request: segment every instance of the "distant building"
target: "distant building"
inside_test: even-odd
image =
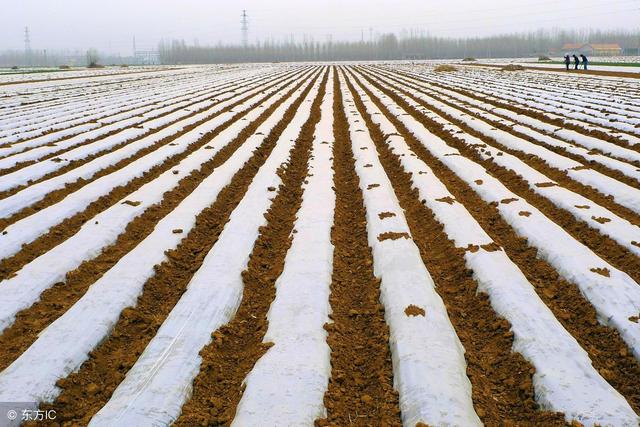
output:
[[[562,46],[563,53],[574,54],[584,54],[590,56],[618,56],[623,54],[623,49],[619,44],[615,43],[600,44],[594,43],[581,44],[573,43],[568,43]]]
[[[565,53],[569,54],[578,53],[583,53],[580,51],[585,44],[567,43],[563,45],[562,50]]]
[[[136,65],[159,65],[161,62],[160,53],[156,50],[136,50],[134,53],[135,62],[133,63]]]
[[[628,44],[622,47],[623,51],[623,55],[630,55],[628,56],[635,55],[640,56],[640,44]]]
[[[427,54],[410,53],[406,53],[408,54],[403,54],[403,60],[424,60],[428,59],[426,55]]]

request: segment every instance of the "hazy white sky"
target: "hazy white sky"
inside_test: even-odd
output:
[[[369,38],[370,34],[417,29],[444,36],[468,36],[532,30],[540,28],[563,28],[640,29],[640,0],[342,0],[316,0],[309,2],[298,0],[226,0],[0,0],[0,49],[22,49],[24,27],[29,25],[32,49],[94,48],[109,52],[130,53],[134,34],[139,47],[154,47],[160,39],[182,38],[191,43],[197,40],[202,44],[240,41],[240,16],[242,9],[247,9],[250,22],[250,41],[272,38],[280,40],[292,34],[298,39],[306,36],[325,41],[330,33],[334,40]]]

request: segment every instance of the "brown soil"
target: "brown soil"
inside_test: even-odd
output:
[[[407,239],[411,239],[410,235],[408,233],[404,232],[386,232],[379,235],[378,235],[377,239],[380,241],[390,240]]]
[[[229,323],[213,333],[213,342],[199,352],[202,359],[201,371],[195,379],[192,398],[184,405],[181,416],[174,425],[179,426],[206,425],[230,425],[243,392],[242,382],[258,360],[274,343],[262,343],[268,327],[267,313],[275,295],[275,282],[283,271],[285,256],[291,244],[291,234],[304,192],[302,185],[308,173],[308,162],[311,151],[315,127],[320,119],[320,106],[325,93],[328,74],[324,75],[321,88],[312,105],[310,117],[302,128],[293,148],[288,166],[279,170],[282,183],[270,209],[265,216],[267,224],[262,227],[250,258],[247,270],[243,272],[244,289],[241,303],[234,317]]]
[[[212,114],[197,122],[186,126],[180,131],[175,134],[162,139],[150,146],[142,149],[131,156],[121,160],[116,164],[97,172],[88,179],[80,179],[67,185],[62,189],[51,192],[44,199],[6,219],[0,219],[0,229],[5,227],[19,219],[62,199],[61,194],[66,195],[69,189],[75,191],[90,182],[127,165],[143,156],[152,152],[208,121],[234,108],[256,94],[242,97],[242,98],[221,110]],[[42,177],[9,190],[0,192],[0,199],[10,196],[32,185],[61,175],[71,170],[89,162],[103,155],[121,148],[134,140],[130,140],[109,149],[99,152],[80,160],[72,161],[61,168],[47,174]],[[280,77],[264,87],[267,89],[288,78]],[[179,120],[184,120],[196,115],[200,111],[195,111]],[[255,105],[259,105],[265,100],[274,95],[267,95]],[[228,123],[232,123],[235,119],[247,113],[239,113]],[[162,128],[158,128],[145,135],[148,135],[159,132]],[[198,142],[207,138],[211,132],[202,137]]]
[[[54,158],[64,157],[64,153],[74,150],[81,146],[85,146],[103,140],[121,132],[127,128],[121,128],[107,133],[99,137],[88,139],[79,144],[53,152],[38,158],[38,159],[20,162],[9,168],[0,169],[0,176],[8,174],[33,164],[42,162],[51,159],[55,162],[60,161]],[[218,101],[207,107],[204,107],[193,111],[187,116],[148,131],[141,135],[133,139],[129,140],[107,149],[98,152],[84,159],[77,161],[80,164],[84,163],[89,159],[93,159],[117,150],[129,144],[134,141],[151,135],[171,125],[200,113],[218,104],[223,101]],[[135,128],[142,129],[144,123],[161,118],[178,111],[186,109],[201,101],[197,101],[165,112],[164,113],[145,120],[133,126]],[[220,96],[235,90],[233,89],[223,89],[220,91],[212,92],[210,96]],[[5,157],[9,157],[36,149],[43,146],[29,148]],[[55,146],[59,140],[45,145],[46,146]],[[195,95],[206,91],[202,91],[191,94]],[[49,132],[44,132],[41,136],[54,131]],[[256,81],[264,81],[264,78]],[[66,164],[65,168],[69,167]]]
[[[110,77],[124,75],[129,75],[154,72],[152,73],[158,73],[178,70],[182,68],[179,67],[171,67],[173,68],[168,68],[156,70],[138,71],[123,72],[117,73],[106,74],[102,74],[87,76],[83,76],[65,77],[54,79],[48,79],[30,80],[0,83],[0,86],[5,86],[21,84],[25,84],[47,82],[53,82],[65,80],[84,79],[90,78],[105,77]]]
[[[434,68],[434,72],[440,73],[445,72],[454,72],[458,71],[457,67],[454,66],[449,64],[440,64],[442,65],[438,65]]]
[[[368,89],[364,89],[413,150],[405,155],[422,159],[453,194],[437,201],[462,204],[495,242],[457,249],[411,183],[414,176],[403,169],[399,156],[389,149],[386,138],[372,120],[352,84],[366,80],[394,100],[401,108],[466,158],[481,165],[520,199],[526,200],[584,245],[640,283],[640,258],[534,192],[520,176],[479,155],[485,149],[512,154],[548,176],[551,182],[535,183],[540,187],[559,185],[586,197],[640,226],[640,216],[615,203],[613,199],[570,179],[567,174],[549,167],[541,159],[501,147],[494,141],[443,114],[439,114],[485,143],[473,148],[418,110],[434,110],[428,103],[412,98],[422,106],[414,109],[400,98],[418,77],[377,67],[338,67],[348,78],[348,84],[374,142],[383,167],[392,184],[412,233],[387,232],[376,236],[380,241],[413,238],[444,302],[453,325],[466,351],[467,371],[475,410],[486,426],[566,425],[563,415],[542,410],[535,401],[532,380],[535,368],[513,349],[512,326],[493,311],[488,296],[478,292],[478,286],[465,262],[465,252],[504,250],[566,330],[586,349],[596,370],[640,413],[640,364],[616,331],[599,323],[595,311],[576,286],[562,278],[502,217],[497,207],[518,200],[514,197],[486,204],[473,189],[483,181],[467,184],[435,157]],[[307,176],[314,130],[320,118],[320,107],[326,84],[334,83],[334,158],[336,209],[332,235],[334,266],[330,297],[332,322],[325,324],[331,353],[332,376],[324,400],[328,415],[315,425],[401,425],[398,396],[394,388],[388,329],[368,240],[366,212],[354,164],[353,148],[336,73],[333,83],[324,78],[321,91],[313,102],[311,116],[296,139],[289,163],[278,170],[283,185],[270,188],[273,200],[243,276],[244,288],[241,305],[230,323],[212,333],[212,342],[201,350],[202,366],[194,382],[193,396],[184,406],[177,425],[230,425],[243,392],[242,381],[272,343],[263,343],[268,310],[275,295],[275,281],[282,272]],[[163,200],[135,218],[113,244],[66,276],[65,281],[44,292],[40,301],[18,314],[15,323],[0,335],[0,372],[25,351],[43,330],[81,298],[89,287],[151,232],[156,224],[234,153],[296,89],[306,84],[306,89],[213,204],[200,213],[190,233],[178,228],[170,232],[184,237],[178,248],[167,252],[167,260],[157,266],[134,307],[126,308],[109,336],[93,350],[81,368],[58,382],[63,393],[51,404],[43,404],[41,409],[56,409],[59,418],[52,425],[84,425],[106,403],[174,307],[237,206],[320,74],[320,67],[283,72],[264,85],[308,73],[309,80],[290,89],[286,96],[264,112],[228,145],[163,196]],[[0,280],[12,275],[27,263],[76,233],[83,223],[175,165],[237,120],[246,120],[241,113],[141,177],[111,191],[78,214],[55,227],[10,259],[0,260]],[[89,182],[81,180],[47,196],[46,200],[0,224],[1,228],[60,200]],[[626,147],[614,134],[578,129],[583,132]],[[428,82],[513,111],[518,108],[482,99],[466,91]],[[426,316],[426,308],[410,304],[404,310],[406,316]],[[610,270],[598,265],[587,265],[594,277],[612,275]],[[527,115],[570,129],[572,127],[534,112],[522,111]],[[140,157],[140,153],[101,173],[106,175]],[[578,169],[606,170],[585,161]],[[374,212],[381,221],[396,215],[388,212]],[[610,219],[593,215],[592,219],[605,225]],[[525,219],[535,214],[524,209],[518,214]],[[123,203],[135,206],[141,202],[130,197]],[[379,191],[379,184],[371,184],[365,191]],[[452,106],[468,113],[463,102]],[[640,312],[628,319],[640,323]],[[514,133],[496,122],[491,125]],[[382,77],[384,84],[373,80],[372,76]]]
[[[630,353],[627,346],[616,331],[599,323],[594,308],[582,295],[577,287],[561,278],[549,264],[537,257],[537,250],[527,245],[527,240],[517,236],[515,232],[500,215],[495,205],[487,204],[463,181],[431,155],[421,143],[408,133],[395,117],[391,116],[390,119],[403,133],[412,150],[423,160],[432,167],[438,176],[459,201],[470,211],[483,228],[498,244],[504,248],[509,257],[525,275],[540,297],[563,325],[589,354],[594,366],[612,386],[618,390],[629,402],[637,413],[640,408],[640,382],[640,364]],[[454,147],[457,139],[404,103],[393,92],[382,90],[390,97],[432,132]],[[499,175],[498,178],[507,186],[520,178],[516,176],[505,176]],[[473,161],[478,160],[469,153]],[[495,175],[497,171],[490,170]]]
[[[88,287],[98,279],[122,257],[132,249],[150,233],[157,222],[176,207],[187,195],[191,193],[204,178],[233,155],[237,149],[255,130],[287,97],[285,96],[281,102],[277,103],[262,114],[256,122],[251,125],[211,160],[205,163],[200,170],[183,179],[177,187],[165,194],[162,202],[147,209],[143,214],[132,221],[114,244],[104,249],[99,256],[82,264],[74,271],[67,274],[66,281],[58,284],[42,293],[40,301],[17,314],[15,322],[0,335],[0,371],[6,367],[31,345],[39,332],[61,315],[83,295]],[[248,186],[259,166],[270,152],[287,123],[293,116],[296,108],[290,107],[284,118],[275,128],[245,167],[237,174],[231,185],[220,194],[215,206],[225,206],[229,213],[240,199],[244,191],[238,190]],[[136,330],[129,333],[120,332],[126,346],[127,351],[112,352],[102,360],[110,367],[118,357],[135,358],[128,350],[133,348],[135,340],[131,337],[141,338],[140,331]],[[212,212],[217,212],[221,222],[216,226],[213,220],[209,220],[209,241],[216,228],[224,226],[226,213],[220,214],[220,207]],[[148,297],[145,286],[145,293],[138,302],[138,308],[144,307],[145,298],[151,298],[155,292],[161,292],[156,288]],[[111,339],[93,352],[91,360],[95,363],[100,352]],[[168,283],[174,286],[171,276],[167,280],[161,279],[153,279],[157,286]],[[186,258],[198,260],[200,250],[187,253]],[[161,299],[168,310],[172,307],[171,298],[164,294],[167,300]],[[155,332],[149,329],[145,338],[150,339]],[[184,266],[174,260],[169,266],[173,267]],[[150,319],[160,323],[165,317],[154,317]],[[150,312],[159,313],[160,307],[150,308]],[[172,295],[179,297],[181,292],[174,289],[176,293]],[[301,97],[293,106],[300,105]],[[106,384],[103,378],[96,382]],[[289,93],[293,93],[297,87],[293,87]],[[192,268],[190,263],[185,268]],[[84,371],[82,367],[78,374]]]
[[[630,275],[636,282],[640,283],[640,259],[612,239],[603,235],[583,221],[577,220],[571,213],[556,206],[547,199],[535,193],[523,179],[514,172],[499,166],[489,159],[483,159],[476,151],[460,140],[447,132],[443,132],[441,127],[404,103],[400,99],[396,98],[399,104],[413,115],[420,122],[435,133],[439,135],[451,146],[457,149],[466,156],[485,167],[490,174],[499,179],[508,188],[516,194],[525,195],[526,200],[563,228],[578,241],[586,245],[598,255],[614,266]],[[545,163],[533,156],[520,156],[515,152],[511,152],[533,167],[562,184],[566,188],[582,195],[628,220],[635,225],[640,225],[640,216],[613,202],[611,197],[602,195],[591,188],[578,183],[567,177],[565,173],[548,167]],[[469,133],[488,143],[493,140],[474,131],[462,123],[445,115],[446,118]],[[549,186],[544,183],[535,186]],[[429,108],[427,104],[419,104]],[[557,184],[548,183],[553,186]]]
[[[524,70],[524,67],[520,65],[516,64],[509,64],[505,66],[500,67],[502,71],[519,71]]]
[[[111,192],[92,203],[83,211],[67,219],[33,242],[23,246],[22,250],[13,256],[0,261],[0,279],[8,277],[27,263],[46,252],[77,232],[84,223],[99,213],[111,206],[119,200],[157,177],[166,171],[174,167],[191,153],[208,143],[220,132],[247,113],[247,112],[237,114],[213,131],[202,136],[202,138],[190,145],[181,153],[171,157],[148,171],[140,177],[134,179],[125,185],[114,188]],[[6,220],[13,220],[25,216],[56,202],[62,199],[77,189],[75,185],[69,185],[63,189],[52,193],[41,202],[45,206],[40,207],[40,203],[17,214]],[[99,173],[106,175],[114,171],[120,166],[117,164]],[[299,83],[288,93],[292,92],[303,83]],[[2,220],[0,220],[0,228],[2,228]],[[145,154],[140,152],[139,157]]]
[[[564,128],[573,130],[577,132],[610,142],[620,146],[640,152],[640,147],[630,145],[626,142],[613,134],[621,132],[611,129],[609,133],[591,129],[587,129],[574,124],[566,123],[560,119],[554,119],[547,117],[543,112],[537,112],[522,108],[503,102],[487,98],[479,94],[458,88],[454,86],[449,86],[425,80],[419,77],[398,71],[400,75],[424,82],[428,82],[432,86],[453,91],[488,104],[494,105],[499,108],[504,108],[522,115],[534,118],[546,123],[555,125],[559,128]]]
[[[429,209],[422,203],[417,190],[412,188],[411,175],[404,171],[398,157],[390,151],[379,128],[370,120],[369,116],[365,116],[371,134],[380,154],[380,159],[393,185],[408,222],[413,238],[445,304],[450,319],[466,351],[467,373],[472,384],[474,406],[483,423],[490,426],[517,425],[565,425],[563,415],[541,411],[535,401],[532,380],[534,369],[520,354],[512,352],[513,336],[509,322],[497,316],[492,309],[487,294],[477,293],[477,284],[465,264],[464,257],[465,249],[455,247]],[[429,165],[450,190],[454,186],[464,191],[453,193],[457,200],[467,201],[466,194],[473,194],[470,188],[456,179],[455,175],[427,153],[425,149],[415,150],[422,145],[369,93],[371,98],[400,132],[415,153]],[[358,108],[364,113],[364,107],[354,91]],[[476,206],[486,206],[481,200],[475,199]]]
[[[259,78],[260,79],[244,78],[228,82],[218,85],[213,84],[212,86],[202,87],[198,90],[181,93],[165,100],[170,100],[187,95],[194,95],[210,93],[213,98],[229,91],[226,89],[241,82],[248,85],[252,82],[266,81],[269,77]],[[30,140],[64,130],[71,129],[89,123],[97,123],[98,120],[109,116],[106,115],[91,119],[86,118],[91,114],[82,114],[81,119],[86,119],[87,121],[69,126],[63,126],[65,123],[62,117],[56,117],[61,120],[54,124],[59,127],[53,128],[41,129],[41,133],[36,136],[16,140],[10,143],[0,144],[0,147],[8,146]],[[133,110],[130,108],[119,111],[119,114]],[[20,153],[32,150],[37,147],[23,149]],[[46,145],[54,145],[61,140],[56,140]],[[186,106],[181,107],[179,109],[188,108],[193,104],[187,104]],[[1,158],[9,157],[16,154],[12,154],[8,156],[0,156]],[[100,94],[94,94],[94,96],[100,96]],[[161,117],[167,114],[163,114],[157,117]],[[138,105],[135,109],[142,107]],[[65,97],[65,102],[69,99]],[[64,101],[59,104],[64,105]],[[103,136],[97,139],[105,138]],[[5,173],[3,169],[2,171],[3,175]],[[134,127],[140,126],[136,124]]]
[[[620,171],[609,168],[604,165],[569,152],[563,148],[555,147],[540,141],[532,137],[514,130],[508,125],[494,121],[485,119],[467,109],[462,103],[449,101],[438,96],[427,93],[413,83],[408,83],[395,77],[387,77],[388,79],[397,83],[416,90],[462,112],[463,112],[476,119],[492,125],[494,129],[505,131],[519,138],[545,148],[552,152],[573,160],[582,165],[572,169],[577,170],[592,169],[626,184],[634,188],[640,189],[640,183],[636,180],[624,174]],[[518,157],[527,163],[527,159],[536,159],[538,164],[544,164],[547,169],[554,169],[541,159],[518,150],[510,149],[502,145],[490,137],[481,138],[490,141],[492,146],[499,150],[507,152]],[[437,113],[439,114],[467,131],[470,127],[459,121],[448,115]],[[618,159],[628,163],[637,165],[637,162],[630,162],[624,159]],[[413,98],[422,105],[426,103],[417,98]],[[482,135],[480,132],[474,131],[473,135]],[[431,111],[438,112],[436,108],[430,107]],[[570,179],[567,174],[556,170],[565,175],[565,178]],[[549,135],[560,140],[557,135]],[[607,156],[613,158],[617,158],[614,156]],[[576,145],[569,141],[570,144]],[[498,156],[503,154],[497,153]]]
[[[373,260],[367,237],[366,214],[357,176],[347,120],[343,110],[343,101],[336,72],[334,79],[334,162],[336,202],[335,219],[332,231],[332,242],[334,246],[333,270],[330,299],[333,322],[325,325],[331,350],[332,375],[324,400],[327,417],[316,421],[316,426],[341,425],[383,425],[388,426],[401,424],[398,396],[393,387],[393,375],[391,357],[388,343],[389,333],[384,316],[384,308],[380,303],[379,281],[373,274]]]
[[[424,309],[420,307],[418,307],[412,304],[407,307],[404,311],[407,316],[422,316],[424,317],[426,313]]]

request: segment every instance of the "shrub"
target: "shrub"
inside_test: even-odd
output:
[[[66,70],[68,70],[72,68],[68,65],[61,65],[60,64],[59,69]]]
[[[541,56],[539,56],[538,61],[551,61],[551,58],[547,56],[543,55]]]
[[[12,66],[11,69],[13,70],[17,70],[20,68],[17,66]]]
[[[516,64],[509,64],[507,65],[502,67],[502,70],[505,71],[517,71],[524,70],[524,68],[522,65]]]
[[[471,57],[467,57],[463,59],[463,62],[475,62],[476,60],[475,58]]]
[[[437,65],[434,69],[435,72],[453,72],[457,71],[457,68],[451,65],[447,64],[440,64],[442,65]]]

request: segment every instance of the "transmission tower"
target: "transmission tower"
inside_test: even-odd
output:
[[[245,9],[242,11],[241,20],[242,44],[244,48],[247,48],[248,44],[248,31],[249,29],[248,16]]]
[[[30,37],[29,28],[25,26],[24,31],[24,37],[25,61],[27,65],[31,65],[31,54]]]

